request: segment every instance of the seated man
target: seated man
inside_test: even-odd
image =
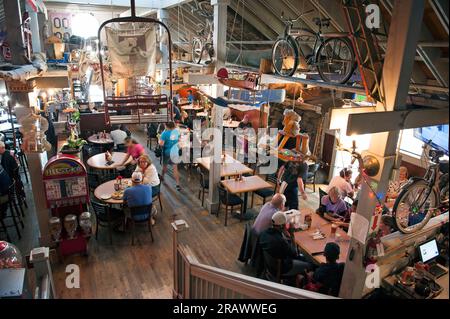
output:
[[[317,284],[318,291],[322,293],[334,296],[338,296],[344,270],[345,263],[337,263],[340,253],[340,249],[339,245],[333,242],[326,243],[324,250],[324,255],[326,259],[326,263],[323,264],[316,269],[313,276],[313,282]]]
[[[116,146],[120,144],[124,145],[124,141],[127,137],[127,132],[120,129],[122,128],[118,125],[115,125],[110,133],[110,135],[112,139],[114,142],[114,147],[118,147]]]
[[[327,193],[329,193],[330,189],[333,187],[337,187],[340,192],[345,196],[347,196],[351,198],[353,198],[355,194],[354,191],[352,184],[351,185],[352,171],[349,169],[345,168],[340,171],[339,175],[332,178],[329,184],[327,189]]]
[[[143,176],[141,172],[134,172],[131,177],[132,181],[132,187],[125,189],[123,197],[124,204],[125,204],[129,207],[133,207],[146,206],[152,204],[152,189],[150,185],[144,184],[142,183],[143,179]],[[132,217],[136,221],[146,220],[151,212],[144,211]],[[152,224],[156,223],[155,222],[152,216]]]
[[[267,203],[262,207],[260,212],[257,217],[252,227],[256,234],[260,235],[259,234],[264,231],[271,227],[272,223],[272,217],[276,212],[284,210],[284,206],[286,201],[286,197],[282,194],[277,193],[272,197],[271,201]]]
[[[306,271],[312,268],[312,265],[304,261],[297,259],[300,257],[297,251],[295,244],[292,240],[290,234],[286,233],[285,226],[287,222],[287,218],[284,212],[277,212],[272,217],[272,227],[264,231],[260,234],[259,243],[262,251],[274,259],[281,259],[281,274],[284,276],[290,276],[294,277],[299,274],[305,274]],[[275,265],[268,265],[273,269],[275,270]]]
[[[340,222],[349,223],[349,211],[346,203],[341,197],[340,192],[337,187],[333,187],[329,190],[328,195],[322,197],[321,205],[323,205],[325,210],[324,218],[333,222]]]

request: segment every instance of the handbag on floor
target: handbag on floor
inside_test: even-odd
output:
[[[155,149],[154,152],[156,157],[159,158],[162,156],[162,150],[161,146],[158,145]]]

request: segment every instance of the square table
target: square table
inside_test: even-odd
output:
[[[238,161],[229,155],[225,155],[225,159],[221,165],[221,177],[225,177],[234,176],[253,173],[253,170],[247,166]],[[210,157],[203,157],[198,159],[197,157],[196,162],[204,168],[209,171],[210,169]]]
[[[247,211],[248,193],[261,189],[268,188],[273,188],[273,185],[272,185],[260,177],[256,175],[252,176],[243,176],[242,180],[238,181],[234,179],[230,179],[221,181],[221,183],[227,190],[229,192],[233,194],[237,194],[244,193],[244,199],[241,212],[241,220],[244,218]]]
[[[309,229],[295,232],[294,235],[297,246],[317,264],[325,263],[326,261],[324,254],[316,254],[324,251],[326,243],[333,241],[337,243],[340,247],[340,254],[338,262],[344,262],[346,261],[350,244],[350,238],[345,231],[339,228],[335,232],[339,235],[334,238],[330,238],[331,228],[332,223],[311,210],[305,209],[301,209],[302,212],[311,214],[312,220],[311,226]],[[317,240],[313,239],[312,234],[316,232],[318,228],[325,234],[326,238]]]

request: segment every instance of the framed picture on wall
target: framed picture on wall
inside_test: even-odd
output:
[[[56,36],[62,40],[68,42],[72,34],[71,25],[71,17],[72,17],[71,13],[56,12],[52,11],[50,12],[49,13],[49,22],[51,26],[52,34]]]

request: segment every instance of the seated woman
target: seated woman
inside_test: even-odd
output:
[[[387,191],[386,199],[396,199],[398,196],[400,192],[402,187],[405,185],[408,180],[408,169],[404,166],[400,166],[398,179],[390,181],[389,184],[388,193]]]
[[[141,183],[150,185],[152,188],[152,197],[156,196],[160,191],[160,181],[156,167],[153,164],[149,156],[144,154],[139,157],[137,163],[136,172],[141,172],[143,176],[143,181]]]
[[[349,222],[349,210],[347,205],[341,197],[341,193],[337,187],[331,187],[327,195],[322,198],[321,205],[323,205],[325,209],[324,218],[333,222],[336,222],[341,224],[345,223],[345,224]]]

